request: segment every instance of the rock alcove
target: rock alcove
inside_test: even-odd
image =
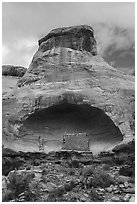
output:
[[[90,150],[94,153],[98,152],[110,147],[119,142],[123,140],[123,137],[118,127],[116,127],[112,120],[99,108],[93,107],[87,104],[83,104],[79,105],[67,103],[63,103],[58,105],[57,105],[37,111],[26,119],[23,123],[24,130],[27,134],[32,136],[38,140],[38,136],[41,136],[45,141],[44,150],[49,152],[49,148],[53,148],[57,150],[60,150],[62,146],[62,138],[65,133],[79,133],[86,132],[89,137],[90,146]]]
[[[84,25],[54,29],[45,37],[39,40],[39,46],[38,50],[34,55],[29,67],[23,77],[18,81],[15,94],[15,100],[14,105],[6,123],[7,127],[6,132],[10,139],[10,146],[16,150],[29,151],[38,151],[38,140],[39,136],[51,141],[45,143],[46,150],[50,151],[60,149],[62,144],[61,140],[65,132],[69,133],[78,132],[85,132],[89,135],[90,141],[90,151],[95,152],[110,149],[122,141],[132,140],[134,129],[134,81],[134,76],[126,75],[109,65],[97,52],[97,44],[94,35],[94,30],[89,26]]]

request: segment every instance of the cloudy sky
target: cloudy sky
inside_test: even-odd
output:
[[[134,45],[135,41],[134,37],[135,33],[135,5],[133,2],[129,3],[121,3],[117,2],[113,3],[95,3],[91,2],[85,3],[80,2],[74,3],[67,3],[63,2],[59,3],[52,2],[34,3],[16,3],[18,2],[10,3],[2,3],[2,60],[3,58],[2,64],[22,65],[23,66],[28,67],[32,59],[33,55],[36,51],[38,47],[37,43],[40,38],[48,34],[54,28],[66,26],[86,24],[92,26],[95,31],[95,36],[97,40],[98,44],[98,52],[110,63],[115,67],[121,67],[130,68],[134,67]]]

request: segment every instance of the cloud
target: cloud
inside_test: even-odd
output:
[[[102,55],[104,55],[106,50],[109,49],[109,54],[111,55],[113,52],[123,50],[129,49],[134,46],[135,42],[135,36],[134,28],[129,29],[125,28],[123,28],[116,26],[109,25],[103,24],[98,24],[95,28],[95,34],[98,44],[98,52]]]
[[[125,50],[130,48],[134,46],[134,41],[135,13],[135,3],[131,2],[122,2],[124,3],[116,2],[102,2],[104,3],[96,2],[56,2],[16,2],[6,2],[2,4],[2,21],[3,43],[4,46],[3,51],[3,63],[9,63],[20,64],[26,66],[30,63],[32,56],[37,49],[37,43],[38,39],[47,34],[54,28],[59,27],[84,24],[87,24],[93,27],[95,31],[95,36],[97,40],[98,44],[98,51],[104,56],[107,50],[109,49],[109,55],[117,50]]]
[[[27,39],[23,38],[21,39],[16,41],[16,49],[29,49],[27,50],[31,49],[36,46],[37,39],[31,38]]]
[[[3,45],[4,49],[3,50],[5,53],[5,57],[3,57],[3,64],[7,64],[20,65],[27,67],[28,67],[32,59],[33,54],[34,54],[37,49],[36,39],[32,38],[28,39],[22,38],[23,39],[18,39],[13,42],[15,43],[12,43],[8,42],[8,43]],[[8,49],[8,53],[7,51]]]
[[[3,60],[6,58],[9,53],[10,50],[9,49],[6,45],[2,45],[2,56]]]

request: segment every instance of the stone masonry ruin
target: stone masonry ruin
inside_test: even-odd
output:
[[[66,150],[85,151],[85,152],[90,151],[89,144],[89,135],[88,137],[87,133],[75,133],[71,134],[65,134],[63,140],[64,138],[63,142],[62,149]]]
[[[68,27],[54,29],[46,36],[38,41],[39,45],[38,50],[33,57],[31,64],[23,77],[17,82],[17,90],[15,94],[15,104],[12,112],[9,116],[7,123],[8,132],[6,133],[11,140],[11,144],[19,150],[25,148],[27,152],[32,149],[38,151],[39,137],[43,138],[45,142],[44,147],[44,151],[59,150],[63,147],[62,139],[64,134],[72,134],[86,133],[89,138],[89,145],[90,151],[97,152],[112,148],[119,143],[131,140],[134,136],[134,99],[134,81],[133,76],[126,75],[109,65],[97,52],[97,44],[94,35],[94,30],[89,26],[84,25],[80,26]]]

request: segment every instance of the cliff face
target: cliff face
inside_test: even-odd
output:
[[[96,55],[97,54],[96,41],[94,37],[94,33],[93,29],[89,26],[83,25],[84,26],[68,27],[60,28],[52,30],[48,35],[43,38],[39,40],[39,50],[43,50],[43,52],[44,52],[53,48],[54,47],[61,47],[70,48],[76,50],[87,51],[94,55]]]
[[[31,82],[39,80],[42,76],[47,82],[51,81],[55,81],[70,80],[71,74],[70,64],[74,66],[75,72],[81,72],[81,68],[80,70],[77,65],[82,66],[83,63],[87,64],[91,57],[97,55],[97,52],[96,41],[94,37],[94,33],[93,29],[89,26],[75,26],[77,27],[59,28],[52,31],[46,36],[43,38],[39,40],[39,46],[38,50],[35,54],[31,63],[28,70],[27,71],[25,77],[24,77],[19,81],[18,86],[21,86],[28,83],[30,84]],[[61,76],[62,74],[62,76],[65,79],[61,79]]]
[[[7,134],[16,138],[28,138],[32,135],[46,137],[52,138],[56,135],[61,139],[65,131],[76,132],[86,132],[86,130],[91,137],[92,149],[95,149],[93,144],[98,144],[111,138],[113,141],[113,145],[122,140],[125,141],[132,139],[133,135],[134,113],[134,76],[125,75],[121,72],[108,65],[97,53],[96,41],[94,37],[94,33],[92,28],[88,26],[77,26],[75,27],[61,28],[53,30],[45,37],[39,40],[39,47],[33,58],[28,70],[22,78],[17,83],[18,89],[15,96],[15,101],[14,112],[10,113],[7,122],[8,132]],[[73,105],[76,106],[74,111]],[[80,116],[75,118],[74,115]],[[54,148],[57,145],[53,144]],[[70,104],[67,106],[64,104]],[[41,111],[43,112],[41,116]]]

